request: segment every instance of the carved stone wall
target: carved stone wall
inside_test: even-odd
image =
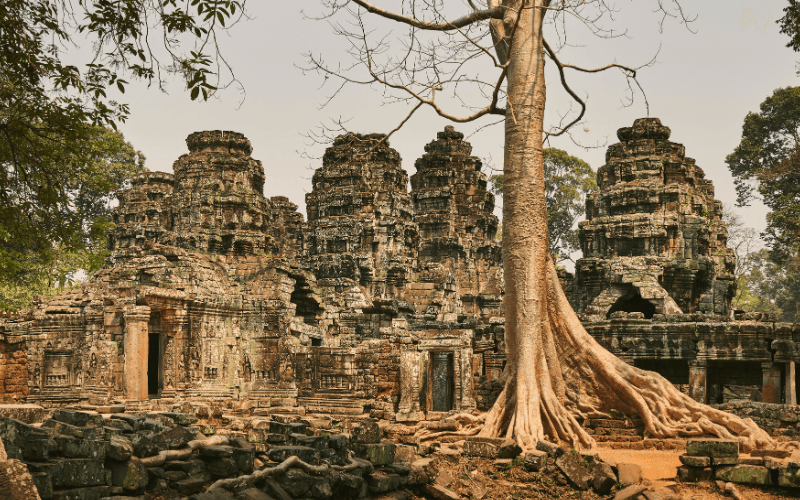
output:
[[[576,273],[571,303],[586,322],[607,319],[614,311],[641,312],[648,318],[655,314],[701,313],[728,316],[735,291],[733,250],[726,248],[727,230],[721,219],[721,203],[714,199],[713,185],[691,158],[686,157],[684,146],[669,141],[670,130],[656,118],[637,119],[632,126],[618,129],[619,142],[608,148],[605,165],[597,171],[599,191],[587,197],[586,221],[580,224],[580,235],[583,257],[576,264]]]
[[[410,412],[403,386],[430,389],[428,399],[416,399],[414,419],[474,409],[474,386],[482,379],[500,376],[503,345],[493,336],[503,328],[499,310],[502,281],[492,197],[470,147],[457,132],[447,128],[428,148],[428,154],[419,162],[420,182],[412,196],[399,156],[379,134],[342,136],[327,150],[307,198],[308,224],[287,197],[263,197],[265,174],[261,162],[252,158],[250,142],[239,133],[217,131],[192,133],[186,140],[190,152],[174,162],[174,175],[158,172],[139,173],[119,194],[107,265],[82,286],[41,302],[25,314],[0,319],[0,346],[23,353],[27,400],[52,406],[125,400],[131,408],[147,409],[179,398],[198,401],[237,401],[239,406],[264,413],[308,411],[352,415],[370,409],[385,419]],[[421,219],[448,225],[447,245],[438,245],[436,235],[427,235],[425,264],[419,262],[420,241],[414,197],[437,198],[449,207],[446,213],[422,208]],[[456,186],[449,191],[436,184],[436,163]],[[418,369],[434,355],[437,371]],[[6,367],[6,387],[16,387],[11,371]],[[475,356],[472,342],[481,344]],[[438,257],[447,261],[436,269]],[[484,353],[495,360],[483,362]]]

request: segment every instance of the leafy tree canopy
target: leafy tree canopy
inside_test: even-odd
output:
[[[569,255],[579,249],[578,233],[573,228],[574,224],[585,212],[585,194],[598,189],[595,173],[588,163],[557,148],[547,148],[543,150],[544,159],[545,189],[551,252],[557,262],[569,259]],[[502,194],[504,177],[502,173],[491,177],[494,194]]]
[[[140,79],[164,89],[166,74],[178,74],[185,82],[192,99],[207,98],[219,87],[221,69],[225,67],[216,42],[217,31],[226,29],[242,15],[244,0],[145,0],[136,2],[116,0],[0,0],[0,188],[3,227],[0,236],[5,240],[13,239],[30,248],[37,245],[29,239],[37,234],[67,248],[80,248],[82,241],[82,217],[64,217],[65,213],[75,214],[85,209],[80,200],[70,198],[73,188],[64,185],[66,179],[88,185],[94,174],[90,166],[98,155],[95,132],[88,124],[116,127],[117,121],[124,121],[129,112],[128,106],[111,98],[115,92],[124,92],[129,79]],[[79,43],[91,43],[92,51],[81,60]]]
[[[796,87],[779,88],[761,104],[759,112],[748,114],[744,121],[742,139],[739,145],[726,159],[729,168],[734,177],[738,196],[736,205],[743,206],[748,205],[758,193],[766,206],[771,210],[767,217],[767,226],[765,237],[773,252],[783,253],[800,240],[800,88]]]
[[[81,125],[69,135],[79,142],[64,144],[43,131],[25,137],[17,151],[25,154],[17,156],[17,164],[13,170],[6,168],[0,180],[0,267],[0,310],[15,310],[28,307],[34,294],[46,295],[55,286],[62,287],[68,284],[73,274],[80,269],[90,272],[101,267],[106,251],[106,233],[113,227],[110,211],[116,198],[116,192],[129,177],[144,170],[144,156],[125,141],[121,133],[103,127]]]

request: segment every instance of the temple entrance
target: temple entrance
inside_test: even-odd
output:
[[[651,319],[656,312],[655,305],[643,298],[641,296],[638,292],[629,292],[629,293],[619,298],[608,311],[606,317],[610,318],[611,314],[618,311],[623,311],[628,313],[635,312],[639,312],[643,313],[646,319]]]
[[[148,326],[148,347],[147,370],[147,379],[148,395],[152,397],[160,397],[163,387],[163,335],[161,326],[160,315],[158,312],[152,312]]]
[[[447,412],[451,410],[453,406],[454,378],[453,373],[453,352],[430,352],[430,370],[428,379],[430,383],[428,407],[429,411],[442,412]]]

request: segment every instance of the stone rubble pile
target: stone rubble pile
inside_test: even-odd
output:
[[[753,450],[750,456],[739,456],[739,442],[732,440],[702,438],[687,441],[686,454],[680,456],[682,466],[678,468],[678,479],[685,482],[699,482],[716,480],[730,483],[763,486],[800,487],[800,453],[781,450]]]
[[[109,497],[144,498],[147,494],[167,498],[201,500],[232,498],[250,500],[332,499],[365,498],[394,491],[405,486],[425,482],[425,474],[415,470],[406,455],[406,462],[395,462],[396,445],[382,442],[382,431],[374,420],[368,419],[353,429],[351,436],[309,429],[306,424],[272,421],[247,433],[223,430],[217,435],[212,427],[200,424],[196,416],[184,413],[165,412],[142,415],[119,413],[106,416],[96,413],[58,409],[38,427],[9,418],[0,418],[0,442],[5,443],[8,456],[30,471],[31,482],[40,496],[18,496],[20,500],[95,500]],[[242,478],[230,491],[215,482],[227,478]],[[304,464],[282,464],[291,457],[298,457]],[[0,456],[0,484],[5,463]]]

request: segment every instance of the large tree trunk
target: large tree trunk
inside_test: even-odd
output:
[[[578,422],[579,418],[608,418],[612,409],[631,416],[638,415],[645,423],[647,436],[670,437],[708,434],[739,439],[745,449],[772,444],[772,440],[749,419],[744,420],[698,403],[682,393],[660,375],[629,366],[604,349],[585,331],[562,291],[549,251],[542,148],[543,115],[545,102],[544,57],[542,42],[542,22],[549,0],[525,0],[526,6],[538,6],[523,10],[519,21],[511,10],[504,20],[506,34],[514,33],[508,57],[508,102],[505,126],[503,233],[503,261],[506,287],[504,303],[506,326],[507,366],[503,376],[505,388],[488,414],[481,435],[514,437],[523,449],[534,449],[538,440],[563,441],[580,448],[591,448],[595,443]]]

